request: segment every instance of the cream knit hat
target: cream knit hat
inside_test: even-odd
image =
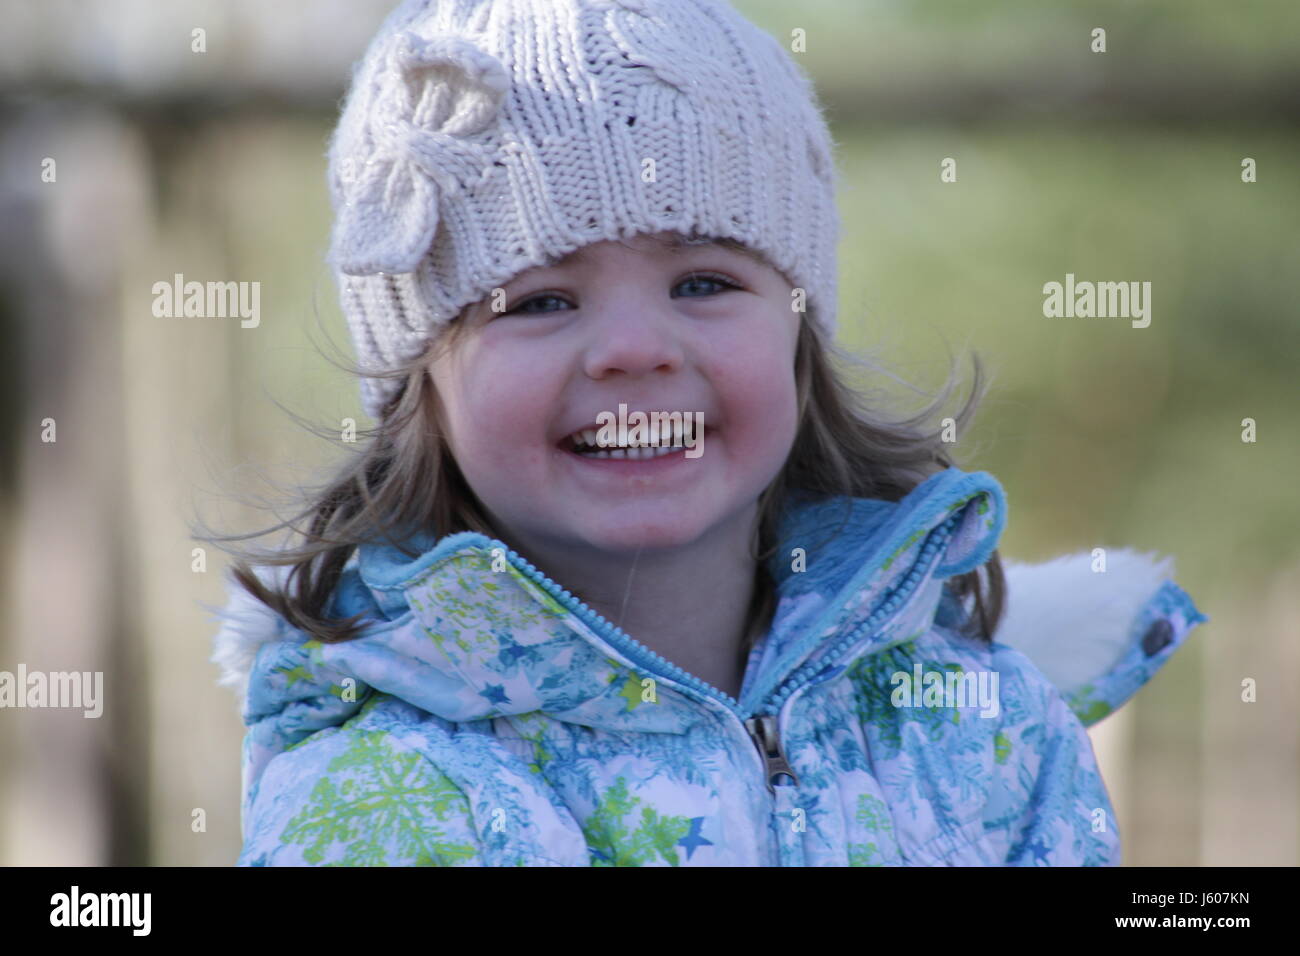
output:
[[[740,241],[760,252],[805,295],[823,329],[833,337],[836,305],[836,250],[839,233],[832,141],[810,82],[781,45],[721,0],[407,0],[389,15],[357,67],[328,153],[330,194],[336,215],[329,258],[361,366],[384,371],[419,355],[442,326],[525,269],[548,264],[589,243],[669,230]],[[400,387],[398,380],[361,378],[366,413],[377,420]]]

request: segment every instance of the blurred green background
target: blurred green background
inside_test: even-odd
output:
[[[1131,865],[1300,863],[1300,427],[1300,124],[1300,6],[1288,0],[1238,2],[740,2],[735,5],[785,44],[802,29],[807,51],[795,55],[816,82],[838,145],[843,221],[839,337],[927,394],[973,349],[991,365],[993,385],[958,453],[963,467],[993,472],[1009,493],[1003,557],[1027,562],[1102,545],[1174,555],[1178,581],[1211,618],[1133,702],[1091,730]],[[224,603],[219,552],[195,555],[186,524],[195,509],[220,528],[256,530],[273,520],[232,497],[318,481],[344,451],[303,432],[274,402],[329,428],[360,412],[356,383],[322,359],[317,346],[350,348],[323,258],[330,221],[323,156],[349,70],[390,5],[380,2],[25,3],[0,3],[0,125],[0,325],[14,357],[4,389],[4,610],[0,668],[103,670],[110,694],[99,721],[53,711],[0,711],[0,863],[231,864],[239,851],[239,715],[208,657],[215,624],[201,606]],[[250,330],[229,319],[155,319],[150,286],[174,275],[262,282],[261,326]],[[1152,321],[1043,317],[1043,284],[1076,279],[1152,282]],[[919,405],[921,394],[880,376],[902,407]],[[58,182],[40,181],[42,158],[58,159]],[[45,417],[58,421],[58,443],[39,440]],[[191,52],[193,27],[207,30],[207,53]],[[1242,158],[1256,160],[1258,182],[1241,182]],[[940,182],[940,162],[956,159],[957,182]],[[1258,681],[1258,701],[1241,702],[1242,680]],[[1094,27],[1106,29],[1106,53],[1090,52]],[[1243,443],[1241,420],[1256,420],[1259,440]]]

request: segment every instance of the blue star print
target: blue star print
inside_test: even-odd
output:
[[[704,845],[713,845],[711,841],[703,838],[700,834],[704,817],[692,817],[690,831],[676,844],[687,848],[687,858],[690,859],[695,849]]]

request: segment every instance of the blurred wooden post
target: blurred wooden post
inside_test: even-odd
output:
[[[20,512],[13,520],[4,605],[6,638],[0,670],[102,672],[102,717],[86,718],[83,709],[7,709],[0,712],[11,753],[3,803],[4,862],[9,865],[95,865],[145,862],[147,848],[143,833],[147,764],[141,687],[146,678],[129,619],[135,573],[123,554],[123,444],[118,317],[118,258],[140,221],[144,193],[136,144],[129,129],[109,113],[46,109],[9,124],[4,140],[6,193],[26,200],[6,211],[6,278],[17,292],[26,349],[18,364],[26,371],[27,389],[19,420]],[[42,158],[55,159],[55,182],[41,182]],[[41,441],[43,419],[55,420],[56,442]]]
[[[147,645],[152,677],[143,696],[150,713],[150,818],[151,862],[170,865],[232,865],[237,851],[239,765],[219,743],[241,727],[233,694],[215,685],[219,670],[209,661],[216,624],[209,621],[199,602],[218,607],[225,602],[220,575],[225,562],[223,553],[189,537],[188,517],[209,478],[199,470],[206,456],[229,459],[237,431],[230,400],[235,337],[256,331],[241,329],[239,317],[184,316],[183,300],[172,304],[175,315],[154,315],[154,283],[173,285],[177,272],[187,284],[247,279],[231,272],[222,204],[239,200],[238,185],[229,182],[229,157],[221,144],[232,135],[231,124],[179,126],[160,121],[143,126],[151,146],[149,178],[170,184],[166,214],[132,244],[136,254],[126,265],[127,290],[122,299],[126,384],[124,396],[131,451],[127,463],[135,565],[143,571],[138,583],[140,628]]]

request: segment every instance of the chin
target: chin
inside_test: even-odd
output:
[[[698,539],[702,529],[687,525],[679,520],[669,524],[638,524],[603,529],[600,533],[594,534],[588,529],[587,539],[593,547],[609,552],[629,552],[670,549],[687,545]]]

